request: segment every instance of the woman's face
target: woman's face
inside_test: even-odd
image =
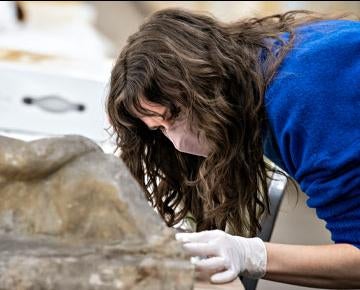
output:
[[[206,157],[209,153],[209,149],[206,142],[203,134],[199,134],[193,131],[188,123],[188,119],[183,116],[179,119],[171,118],[171,114],[168,109],[164,106],[141,99],[140,104],[142,108],[160,115],[158,116],[139,116],[140,120],[144,122],[150,130],[155,130],[160,129],[165,136],[172,142],[175,148],[179,151],[195,155]]]
[[[141,107],[145,109],[158,114],[162,116],[139,116],[140,120],[144,122],[150,130],[154,130],[161,129],[162,131],[166,131],[170,128],[174,121],[169,119],[170,113],[166,107],[159,104],[148,101],[149,100],[140,99],[140,103]]]

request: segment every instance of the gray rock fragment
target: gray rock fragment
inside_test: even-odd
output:
[[[174,231],[168,228],[148,204],[139,185],[131,175],[122,161],[111,155],[104,154],[98,146],[88,139],[78,136],[67,136],[59,138],[51,138],[27,142],[0,136],[0,290],[23,290],[64,289],[68,290],[95,289],[103,290],[124,289],[142,289],[187,290],[193,288],[193,268],[184,255],[180,245],[174,240]]]

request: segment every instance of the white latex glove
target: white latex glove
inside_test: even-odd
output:
[[[245,277],[258,279],[264,276],[266,271],[267,257],[266,249],[263,241],[259,238],[245,238],[228,234],[220,230],[214,230],[195,233],[176,233],[176,239],[183,242],[185,251],[191,256],[207,257],[205,259],[201,259],[194,262],[197,271],[201,271],[214,273],[210,278],[211,282],[216,283],[224,283],[232,281],[240,274]]]

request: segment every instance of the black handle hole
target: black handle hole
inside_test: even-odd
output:
[[[85,111],[86,107],[84,106],[86,105],[81,104],[77,105],[77,110],[80,111]]]
[[[24,97],[23,100],[24,103],[27,104],[33,104],[33,100],[34,102],[33,98],[29,97]]]

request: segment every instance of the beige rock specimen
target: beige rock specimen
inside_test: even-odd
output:
[[[174,240],[174,230],[168,228],[148,204],[139,185],[131,175],[122,161],[112,155],[104,154],[98,146],[88,139],[78,136],[67,136],[27,142],[0,136],[0,290],[83,290],[143,289],[186,290],[193,288],[193,268],[182,252],[181,245]]]

